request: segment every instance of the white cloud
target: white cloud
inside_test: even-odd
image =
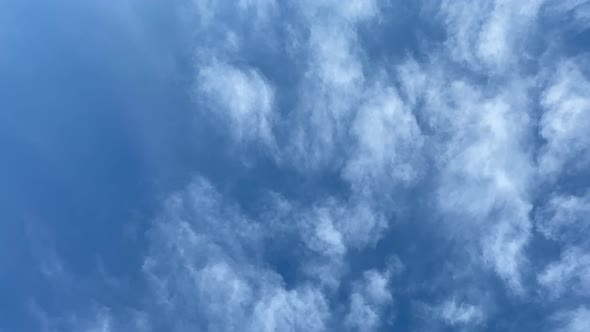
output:
[[[314,235],[309,244],[311,248],[329,255],[334,255],[338,256],[346,254],[346,249],[342,241],[342,235],[339,231],[335,229],[334,225],[329,217],[321,214],[316,222],[316,226],[314,230]]]
[[[362,280],[357,281],[350,296],[350,301],[349,310],[345,318],[345,323],[351,330],[366,331],[376,331],[384,322],[384,311],[386,307],[392,304],[393,300],[392,292],[389,287],[390,281],[390,271],[380,272],[373,270],[364,272]]]
[[[309,257],[305,263],[304,268],[305,272],[313,278],[320,281],[321,285],[333,289],[339,288],[341,278],[346,271],[346,265],[344,260],[348,249],[344,243],[342,233],[337,229],[330,210],[320,208],[310,213],[306,213],[302,217],[299,226],[300,235],[308,250]]]
[[[460,81],[450,83],[448,91],[443,88],[432,104],[427,106],[433,126],[438,132],[435,137],[442,137],[435,142],[440,181],[437,191],[439,208],[452,229],[457,229],[463,240],[474,237],[480,241],[482,261],[490,266],[515,290],[520,290],[520,267],[526,260],[524,249],[530,236],[531,223],[528,216],[532,206],[527,193],[534,174],[534,168],[526,142],[531,129],[531,123],[526,111],[527,103],[526,97],[520,97],[518,91],[526,95],[519,85],[512,87],[512,91],[489,97],[476,87]]]
[[[579,68],[580,64],[573,61],[567,61],[559,64],[550,84],[544,92],[542,98],[542,104],[544,111],[541,121],[540,133],[547,142],[539,160],[541,173],[548,174],[559,173],[565,164],[571,164],[577,168],[585,167],[590,161],[589,153],[590,136],[586,133],[590,132],[590,98],[587,93],[590,89],[590,82]]]
[[[484,313],[481,307],[472,304],[461,302],[458,303],[455,299],[451,299],[442,303],[440,306],[433,308],[434,313],[447,324],[454,326],[477,325],[483,322],[484,318]]]
[[[588,326],[590,326],[590,309],[584,306],[581,306],[576,309],[569,311],[563,311],[559,313],[553,317],[559,327],[555,328],[555,331],[560,332],[584,332],[588,330]]]
[[[488,74],[505,73],[507,69],[518,63],[519,57],[513,54],[526,51],[521,47],[531,27],[534,23],[539,9],[542,4],[542,0],[531,0],[515,2],[504,0],[491,0],[474,3],[470,1],[445,1],[441,2],[441,14],[446,24],[449,37],[446,42],[451,57],[457,61],[467,64],[473,70],[482,71]]]
[[[351,158],[347,161],[343,174],[345,179],[352,183],[359,192],[368,190],[382,192],[382,186],[387,185],[393,186],[396,182],[406,183],[411,182],[419,176],[419,164],[423,142],[421,132],[413,115],[406,105],[402,102],[395,90],[391,88],[377,88],[371,94],[368,101],[360,108],[352,125],[351,131],[356,143],[351,150]]]
[[[343,202],[335,200],[330,200],[310,209],[305,209],[296,210],[290,218],[296,226],[302,240],[310,251],[305,268],[308,274],[320,280],[323,285],[335,290],[340,284],[340,279],[347,271],[346,256],[349,251],[359,251],[375,245],[381,238],[382,234],[388,226],[383,216],[377,212],[364,200],[357,201],[353,200]]]
[[[374,246],[379,239],[381,234],[388,226],[384,217],[378,212],[365,200],[356,200],[344,201],[330,200],[323,204],[312,210],[312,213],[307,215],[308,222],[316,226],[318,231],[324,231],[327,229],[332,229],[340,235],[331,237],[331,243],[338,243],[347,248],[362,249],[367,246]],[[337,250],[343,253],[345,250]]]
[[[559,297],[566,294],[570,294],[580,296],[590,296],[590,253],[583,249],[574,247],[565,250],[559,261],[549,264],[538,276],[539,282],[553,298]]]
[[[299,101],[295,114],[288,120],[296,125],[292,134],[293,141],[289,150],[292,157],[303,169],[336,168],[343,162],[342,151],[346,150],[349,134],[351,119],[355,115],[357,105],[364,92],[366,80],[363,65],[363,51],[357,36],[357,24],[377,16],[380,8],[372,1],[355,1],[351,2],[329,1],[320,2],[312,1],[305,1],[298,4],[304,22],[308,23],[309,37],[301,46],[304,50],[305,60],[304,76],[298,87]]]
[[[270,146],[274,145],[274,137],[272,132],[273,114],[273,102],[274,94],[273,89],[260,73],[250,68],[240,69],[227,64],[216,63],[199,69],[198,78],[197,98],[205,97],[211,103],[208,107],[213,114],[217,115],[221,123],[228,122],[230,133],[237,142],[248,141],[261,142]]]
[[[565,295],[580,296],[590,296],[590,254],[588,250],[590,243],[585,235],[590,227],[588,217],[590,210],[590,201],[587,194],[583,196],[553,196],[537,215],[537,229],[546,237],[559,243],[562,251],[560,259],[548,265],[537,276],[538,281],[552,298],[557,298]]]
[[[553,196],[545,206],[541,209],[536,218],[536,224],[537,230],[541,232],[546,238],[562,241],[566,243],[578,240],[590,229],[590,219],[587,218],[590,214],[590,193],[583,196],[561,195]]]
[[[296,158],[302,160],[304,166],[315,168],[338,160],[338,150],[346,140],[348,125],[354,105],[358,102],[359,95],[364,79],[362,67],[355,50],[354,36],[350,27],[343,25],[341,29],[336,26],[320,26],[313,26],[309,43],[309,67],[300,92],[301,104],[293,120],[296,124],[294,140],[292,148]]]
[[[385,216],[375,208],[369,204],[369,200],[360,199],[356,202],[354,199],[349,202],[344,203],[336,212],[337,227],[343,235],[344,240],[348,247],[359,250],[361,250],[368,246],[375,246],[378,241],[382,238],[384,232],[389,226]]]
[[[316,289],[304,287],[300,289],[288,291],[281,289],[271,296],[265,298],[256,304],[253,323],[254,328],[253,331],[265,331],[269,332],[276,331],[325,331],[326,327],[325,323],[328,310],[326,301],[320,292]]]

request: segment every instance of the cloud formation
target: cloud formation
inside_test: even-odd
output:
[[[582,331],[590,319],[586,304],[590,297],[590,242],[582,235],[590,231],[588,182],[590,155],[590,74],[585,51],[568,46],[568,33],[582,39],[588,36],[590,7],[583,1],[463,1],[310,1],[239,0],[235,1],[179,1],[178,18],[191,37],[189,78],[181,84],[189,97],[195,121],[227,140],[209,142],[204,149],[188,152],[202,157],[223,150],[223,158],[211,160],[212,177],[196,166],[169,190],[159,194],[163,198],[147,220],[134,277],[139,283],[140,301],[118,306],[101,297],[83,309],[54,317],[41,305],[32,305],[32,311],[45,330],[112,331],[326,331],[445,330],[518,331],[542,327],[544,331]],[[45,279],[68,273],[57,254],[42,266]],[[572,18],[565,29],[553,22]]]

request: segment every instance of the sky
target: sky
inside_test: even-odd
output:
[[[585,332],[590,325],[590,0],[419,0],[118,0],[3,0],[0,6],[0,332],[366,331],[525,331]]]

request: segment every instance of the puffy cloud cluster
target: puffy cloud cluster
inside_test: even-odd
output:
[[[237,330],[254,331],[298,331],[302,330],[323,331],[329,315],[328,305],[321,289],[313,285],[303,284],[288,290],[281,276],[267,266],[261,258],[265,238],[271,236],[260,223],[243,216],[233,202],[228,202],[203,179],[196,179],[186,190],[170,198],[165,211],[151,230],[150,253],[143,266],[153,292],[155,307],[153,312],[161,312],[162,326],[179,331],[200,330],[233,331]]]
[[[249,331],[323,331],[337,326],[334,296],[342,277],[346,273],[345,258],[348,250],[364,247],[377,240],[378,236],[366,233],[380,227],[380,219],[364,206],[349,208],[345,205],[329,202],[321,206],[307,209],[291,207],[289,202],[279,200],[265,216],[272,219],[252,220],[243,214],[236,203],[227,200],[204,179],[196,178],[188,188],[168,199],[165,210],[158,218],[150,232],[150,251],[143,266],[151,289],[149,299],[154,305],[149,312],[160,312],[154,323],[178,331],[200,329],[222,331],[244,330]],[[347,324],[364,324],[365,314],[371,316],[371,326],[377,327],[381,318],[378,308],[392,302],[392,295],[388,289],[389,272],[367,271],[351,299],[351,312],[347,317]],[[272,254],[271,249],[278,244],[268,243],[277,239],[296,242],[286,255],[290,261],[303,256],[301,263],[304,276],[294,284],[287,285],[285,277],[276,271],[265,258]]]

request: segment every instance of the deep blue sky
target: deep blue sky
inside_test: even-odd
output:
[[[140,1],[9,0],[0,2],[0,331],[142,331],[585,331],[590,329],[590,240],[590,136],[590,2],[581,0],[471,1],[332,0]]]

